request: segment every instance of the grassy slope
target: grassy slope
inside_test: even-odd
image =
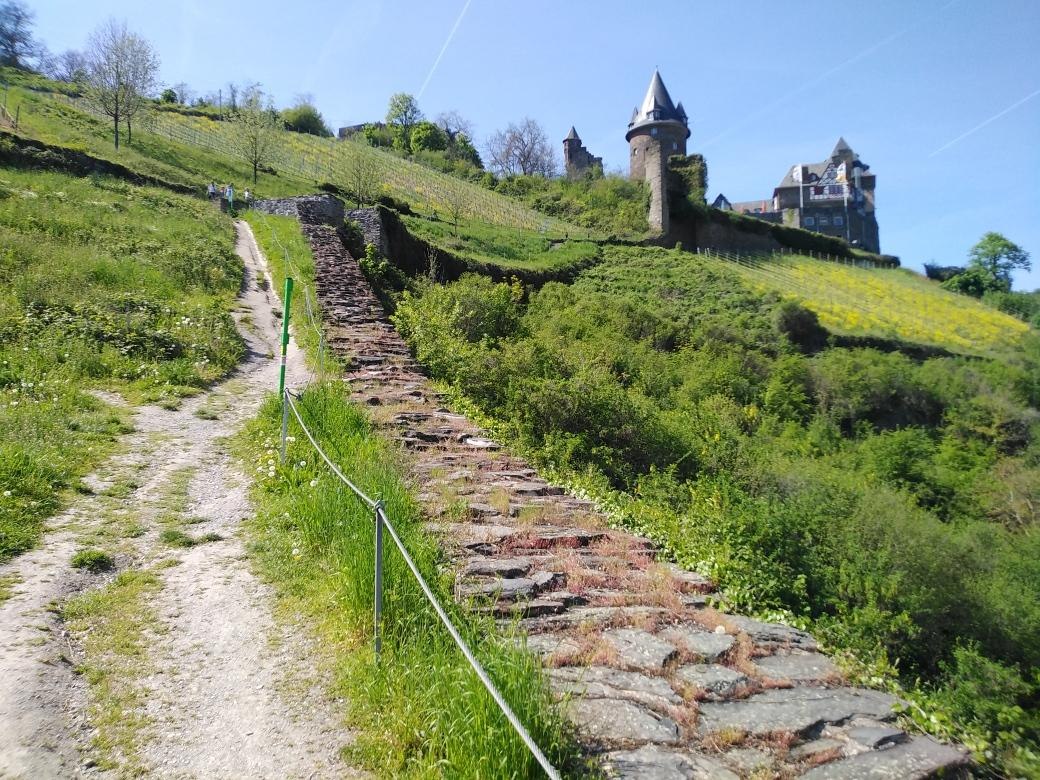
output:
[[[800,301],[818,313],[822,325],[839,334],[874,336],[940,347],[959,353],[989,355],[1000,352],[1030,330],[1025,323],[971,298],[944,290],[936,283],[905,269],[871,269],[793,256],[752,265],[733,264],[733,268],[755,289],[776,291]]]
[[[584,272],[579,284],[606,291],[633,292],[679,300],[685,295],[696,294],[698,275],[712,270],[738,274],[757,292],[771,292],[799,301],[819,315],[821,323],[833,332],[844,335],[874,337],[940,347],[956,353],[988,356],[1004,351],[1030,330],[1025,323],[968,297],[953,294],[914,273],[903,270],[872,270],[795,256],[767,260],[757,264],[730,262],[708,257],[653,248],[616,248],[605,248],[606,263]]]
[[[448,222],[407,216],[402,219],[410,233],[464,260],[489,264],[507,269],[513,268],[528,271],[539,271],[568,268],[589,263],[599,256],[599,246],[589,241],[566,240],[562,242],[551,241],[543,231],[523,228],[502,226],[469,219],[461,220],[457,229]]]
[[[143,126],[136,129],[133,142],[128,145],[123,137],[120,149],[116,151],[112,142],[112,129],[108,122],[82,111],[62,96],[13,86],[7,99],[10,111],[20,110],[18,134],[50,144],[84,152],[97,158],[121,164],[138,173],[175,184],[197,187],[201,194],[208,181],[246,183],[251,175],[249,167],[233,156],[145,131]],[[267,176],[257,189],[259,196],[277,196],[299,194],[314,191],[313,181],[286,173],[277,177]]]
[[[36,90],[13,86],[7,102],[12,114],[21,106],[20,133],[37,139],[86,151],[102,158],[117,161],[133,169],[174,182],[203,187],[209,179],[246,186],[252,176],[234,149],[234,130],[230,123],[168,111],[157,111],[142,120],[131,145],[116,152],[112,147],[108,120],[91,115],[86,101],[38,89],[48,84],[37,79]],[[255,190],[262,197],[312,191],[320,182],[331,182],[346,188],[353,163],[360,158],[369,167],[383,192],[411,204],[415,210],[445,218],[458,206],[467,220],[530,230],[549,229],[555,236],[584,234],[588,231],[538,213],[514,199],[365,145],[284,131],[277,133],[271,164],[278,176],[263,175]],[[6,69],[1,75],[13,75]]]
[[[227,372],[237,361],[242,348],[228,313],[240,280],[240,265],[231,250],[231,224],[207,204],[154,188],[138,187],[103,177],[84,179],[53,173],[28,173],[0,168],[0,331],[4,335],[0,352],[0,560],[30,547],[36,539],[43,519],[60,508],[60,492],[101,460],[124,427],[119,417],[86,390],[104,387],[135,398],[171,403]]]

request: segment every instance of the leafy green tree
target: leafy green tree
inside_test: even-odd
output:
[[[943,282],[941,286],[947,290],[977,298],[982,298],[986,293],[1003,291],[1001,287],[990,273],[980,267],[970,267]]]
[[[1012,272],[1017,269],[1032,270],[1029,253],[999,233],[987,232],[982,238],[969,252],[970,268],[978,269],[989,275],[1000,287],[994,288],[1009,292],[1012,282]]]
[[[422,151],[442,151],[448,148],[448,135],[439,127],[430,121],[421,121],[412,129],[410,139],[410,149],[414,155]]]
[[[411,134],[413,129],[424,117],[414,96],[406,93],[397,93],[391,96],[388,106],[386,117],[386,121],[395,131],[395,146],[408,151],[411,147]]]
[[[451,140],[449,144],[448,151],[449,158],[461,160],[470,164],[479,169],[483,169],[483,162],[478,151],[467,134],[460,132],[455,135]]]
[[[160,95],[160,102],[168,104],[172,104],[177,103],[177,93],[171,88],[165,88]]]
[[[287,130],[309,134],[321,137],[331,137],[332,133],[317,108],[309,101],[301,100],[294,106],[282,111],[281,117]]]

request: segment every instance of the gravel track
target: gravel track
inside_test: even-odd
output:
[[[121,570],[176,559],[177,565],[155,568],[163,584],[148,605],[162,628],[149,634],[150,650],[137,684],[149,723],[137,737],[139,758],[150,777],[235,778],[340,777],[358,775],[337,757],[351,738],[315,670],[305,631],[273,617],[274,594],[250,569],[239,526],[251,513],[247,480],[227,450],[225,440],[256,412],[265,392],[276,387],[280,303],[262,279],[266,268],[247,224],[238,222],[236,249],[246,268],[235,316],[249,352],[233,377],[172,411],[150,405],[130,410],[135,431],[123,439],[125,450],[85,480],[97,492],[78,498],[68,510],[51,520],[39,547],[0,567],[0,578],[15,578],[15,594],[0,606],[0,778],[105,777],[91,742],[94,730],[89,718],[90,690],[73,669],[83,652],[50,607],[108,580],[72,569],[68,562],[74,551],[109,525],[131,519],[145,528],[141,536],[124,542],[117,560]],[[188,480],[182,515],[192,518],[191,535],[219,534],[220,540],[181,549],[161,544],[159,517],[168,510],[177,475]],[[302,353],[290,343],[287,380],[293,386],[309,379]],[[124,499],[105,497],[100,489],[132,475],[136,488]],[[202,407],[216,411],[217,419],[203,419],[195,413]]]

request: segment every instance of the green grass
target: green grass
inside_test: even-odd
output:
[[[129,571],[121,574],[107,587],[78,596],[65,604],[61,611],[62,619],[83,647],[84,659],[76,668],[91,686],[90,721],[95,730],[91,741],[99,755],[98,766],[103,769],[116,770],[121,777],[137,777],[145,771],[139,752],[142,733],[152,721],[143,711],[144,697],[136,682],[149,672],[146,632],[160,629],[160,623],[147,604],[162,585],[154,573],[147,571]]]
[[[232,251],[231,223],[207,204],[160,189],[134,186],[108,177],[77,178],[57,173],[0,169],[0,479],[0,561],[33,546],[44,519],[62,507],[61,495],[113,451],[118,436],[130,430],[120,414],[86,391],[93,388],[115,390],[132,401],[169,402],[194,393],[224,375],[239,361],[243,347],[229,314],[241,277],[241,264]],[[128,493],[128,484],[113,487]]]
[[[502,226],[470,219],[460,220],[458,227],[446,221],[404,216],[402,220],[410,233],[466,261],[478,271],[480,265],[489,265],[526,271],[556,270],[586,266],[596,261],[600,254],[599,247],[594,242],[576,240],[552,241],[544,231]],[[587,235],[576,230],[569,235],[577,237]]]
[[[74,568],[78,568],[85,569],[93,573],[98,573],[111,570],[115,567],[115,562],[111,555],[101,550],[95,549],[85,549],[79,551],[73,555],[70,561],[70,565]]]
[[[318,358],[319,334],[309,315],[314,315],[315,322],[320,322],[320,307],[314,293],[314,260],[309,244],[301,232],[299,223],[295,218],[262,214],[257,211],[244,214],[265,257],[279,298],[283,296],[286,276],[293,276],[296,286],[294,290],[290,316],[294,339],[304,351],[312,368],[317,368],[320,364]]]
[[[263,574],[274,583],[287,611],[304,614],[314,623],[336,680],[336,694],[348,703],[348,718],[360,730],[350,758],[383,775],[416,777],[539,777],[540,771],[449,637],[395,550],[385,553],[384,657],[377,667],[372,651],[373,543],[371,512],[343,488],[320,463],[299,429],[293,426],[286,465],[277,464],[276,445],[280,421],[279,403],[271,397],[241,441],[258,475],[254,496],[260,510],[249,528],[250,547]],[[300,401],[306,418],[338,464],[371,495],[381,497],[401,538],[501,690],[542,748],[562,764],[574,759],[571,744],[541,677],[537,660],[496,635],[494,622],[471,614],[453,603],[451,576],[440,571],[438,543],[424,531],[419,507],[400,474],[397,453],[374,433],[341,384],[310,388]]]
[[[137,173],[177,185],[197,188],[201,196],[209,180],[221,183],[233,182],[242,187],[251,183],[251,169],[244,160],[201,144],[192,143],[190,137],[180,140],[154,132],[148,132],[145,124],[135,128],[132,143],[126,144],[124,127],[119,150],[114,149],[111,124],[108,120],[86,112],[62,95],[16,87],[9,90],[8,103],[11,112],[19,111],[18,134],[50,144],[84,152],[94,157],[123,165]],[[283,171],[280,176],[267,176],[254,191],[261,197],[292,195],[313,191],[314,183],[311,179],[294,176],[290,171]],[[10,70],[0,69],[6,75]]]
[[[219,541],[223,539],[222,535],[212,532],[195,537],[188,534],[179,529],[169,528],[164,530],[160,534],[160,541],[172,547],[188,548],[209,542]]]

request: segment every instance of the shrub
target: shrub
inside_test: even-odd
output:
[[[810,353],[816,352],[827,346],[828,332],[820,324],[816,313],[793,301],[785,301],[778,306],[775,312],[774,319],[775,325],[778,331],[803,352]]]

